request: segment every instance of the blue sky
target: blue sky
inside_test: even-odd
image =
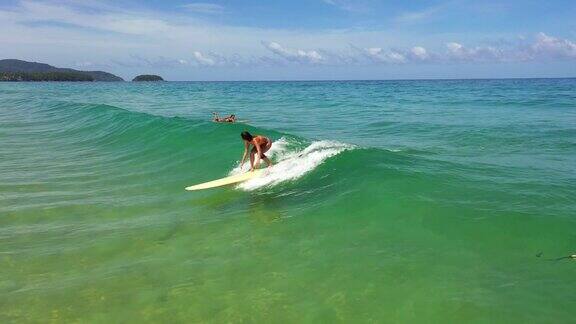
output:
[[[524,77],[575,77],[576,71],[576,1],[497,1],[447,0],[433,1],[321,0],[261,1],[178,1],[18,0],[0,0],[0,58],[16,58],[81,69],[110,71],[127,79],[142,73],[159,74],[170,80],[248,80],[357,79],[479,78]]]

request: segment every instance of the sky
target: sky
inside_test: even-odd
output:
[[[552,77],[576,77],[576,0],[511,0],[507,1],[437,0],[396,1],[392,0],[217,0],[188,1],[180,0],[109,1],[105,0],[0,0],[0,59],[13,58],[84,70],[102,70],[116,74],[128,80],[139,74],[158,74],[168,80],[303,80],[483,78]]]

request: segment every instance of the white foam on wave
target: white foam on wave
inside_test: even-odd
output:
[[[274,161],[279,161],[285,158],[286,155],[289,150],[290,142],[284,137],[282,137],[276,141],[274,141],[270,149],[265,155]],[[239,164],[239,160],[237,164],[229,173],[229,175],[235,175],[246,172],[250,169],[249,158],[242,167]],[[261,161],[261,165],[265,165],[265,161]]]
[[[289,141],[283,137],[274,143],[267,154],[275,163],[272,168],[266,170],[264,175],[257,178],[246,181],[237,186],[237,188],[248,191],[270,186],[273,186],[283,182],[297,179],[303,176],[307,173],[313,170],[327,159],[340,153],[346,150],[353,149],[354,145],[345,144],[334,141],[317,141],[312,143],[303,150],[292,149]],[[249,168],[249,163],[245,163],[243,170],[237,165],[230,173],[232,175],[247,171]]]

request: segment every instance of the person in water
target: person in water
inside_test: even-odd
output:
[[[255,169],[259,167],[260,161],[263,160],[267,163],[268,167],[272,167],[272,163],[270,160],[265,154],[271,147],[273,141],[267,137],[260,135],[253,136],[253,135],[246,131],[241,132],[241,137],[244,142],[245,148],[241,162],[240,166],[242,167],[248,155],[249,150],[251,145],[254,147],[250,150],[250,164],[251,166],[250,171],[254,171]]]
[[[219,117],[218,113],[214,112],[213,113],[213,121],[216,122],[223,122],[234,123],[236,120],[236,116],[233,114],[227,117]]]

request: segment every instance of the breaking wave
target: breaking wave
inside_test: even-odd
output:
[[[328,159],[344,151],[354,149],[355,146],[335,141],[329,141],[323,140],[313,142],[304,148],[299,150],[302,144],[296,140],[290,140],[285,137],[283,137],[274,142],[268,153],[274,163],[273,167],[265,171],[264,175],[239,184],[236,188],[247,191],[250,191],[273,186],[289,181],[298,179],[312,171]],[[249,167],[249,161],[242,167],[238,164],[229,174],[233,175],[248,171]]]

